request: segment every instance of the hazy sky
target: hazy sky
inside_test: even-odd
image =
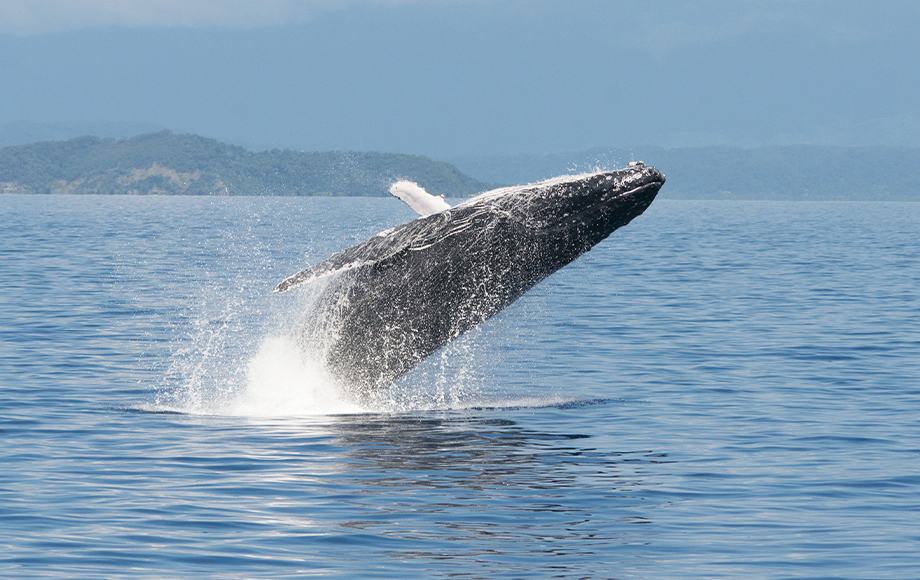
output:
[[[920,1],[891,2],[798,0],[747,2],[737,0],[629,2],[610,0],[77,0],[0,0],[0,122],[140,122],[260,148],[371,150],[424,154],[438,158],[475,154],[547,153],[600,146],[799,143],[920,145]]]

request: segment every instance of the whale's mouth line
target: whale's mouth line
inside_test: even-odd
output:
[[[579,212],[579,216],[586,215],[601,210],[607,209],[629,198],[633,198],[637,201],[643,192],[653,188],[656,193],[664,185],[664,180],[655,179],[628,190],[614,193],[613,195],[605,196],[595,204]]]
[[[618,199],[635,194],[641,190],[646,189],[652,186],[656,186],[660,189],[664,184],[664,180],[654,179],[629,190],[620,192],[599,202],[604,203],[611,200]]]

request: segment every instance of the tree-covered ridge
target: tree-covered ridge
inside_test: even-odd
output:
[[[453,165],[420,156],[357,152],[299,152],[287,150],[256,152],[195,135],[179,135],[164,131],[120,140],[85,137],[0,148],[0,193],[49,193],[239,195],[386,195],[390,184],[399,178],[415,181],[434,194],[463,197],[491,188],[486,182],[511,184],[532,182],[567,173],[625,166],[630,160],[639,159],[662,170],[669,178],[661,197],[692,199],[920,200],[920,148],[871,147],[782,146],[753,148],[707,147],[672,149],[644,146],[626,149],[598,148],[580,152],[557,154],[477,157],[455,160],[465,173]]]
[[[398,179],[414,180],[432,194],[463,197],[488,189],[488,185],[467,176],[451,165],[420,156],[366,152],[298,152],[287,150],[256,152],[196,135],[182,135],[163,131],[121,140],[81,137],[64,141],[41,142],[0,149],[0,191],[10,193],[145,194],[230,195],[304,195],[371,196],[388,195],[389,184]]]

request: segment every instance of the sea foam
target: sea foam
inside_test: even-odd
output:
[[[357,413],[367,411],[346,398],[342,389],[319,361],[307,356],[290,337],[270,336],[265,338],[247,366],[245,390],[236,397],[229,409],[233,415],[258,416],[318,415]]]

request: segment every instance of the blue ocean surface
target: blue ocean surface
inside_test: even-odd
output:
[[[0,196],[0,576],[7,578],[783,578],[920,578],[920,203],[657,201],[643,215],[473,332],[435,354],[365,409],[353,404],[300,355],[295,340],[311,290],[270,293],[280,279],[414,216],[395,199]]]

